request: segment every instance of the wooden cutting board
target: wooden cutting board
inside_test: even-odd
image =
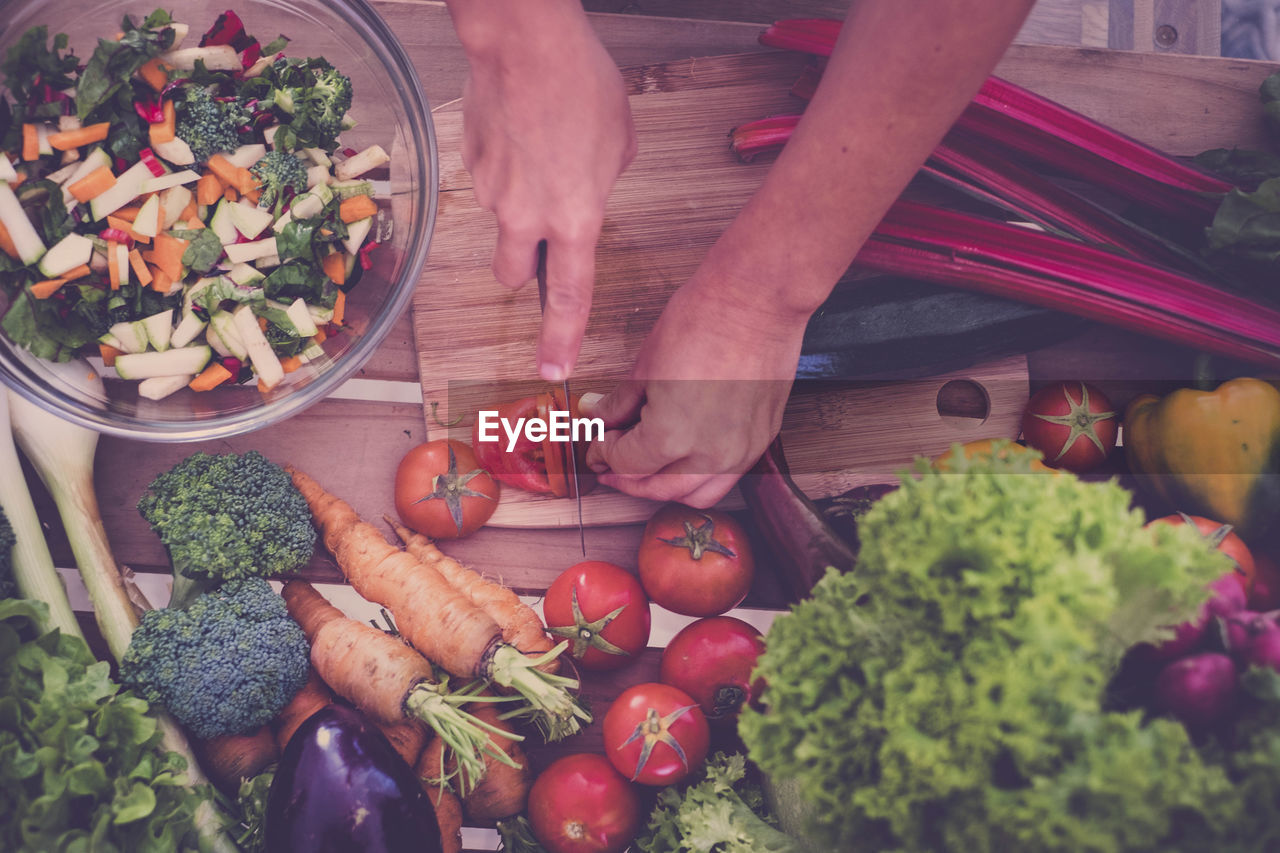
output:
[[[573,389],[606,391],[629,370],[637,349],[671,292],[689,277],[713,241],[762,180],[769,158],[742,165],[728,150],[726,134],[735,125],[767,115],[799,111],[800,105],[787,91],[808,60],[795,54],[774,53],[701,58],[626,69],[640,152],[612,193],[598,253],[595,299]],[[429,432],[462,417],[449,433],[466,439],[475,409],[518,396],[510,385],[535,377],[534,346],[540,314],[533,286],[513,293],[495,283],[489,269],[496,233],[493,216],[477,206],[461,157],[462,110],[454,104],[435,113],[441,169],[439,215],[428,264],[413,303],[413,319]],[[1013,358],[928,380],[797,385],[784,418],[783,440],[798,483],[812,497],[834,496],[856,485],[883,481],[918,454],[936,454],[958,440],[1015,435],[1028,388],[1025,359]],[[1178,154],[1225,144],[1251,145],[1259,142],[1257,85],[1271,68],[1261,63],[1162,57],[1060,48],[1015,47],[999,72]],[[572,501],[543,499],[509,490],[491,524],[516,527],[556,527],[577,524]],[[584,521],[590,525],[641,522],[653,512],[652,504],[602,489],[584,499]],[[953,380],[974,382],[989,404],[985,419],[946,419],[937,413],[939,388]],[[1168,90],[1179,76],[1177,94]]]

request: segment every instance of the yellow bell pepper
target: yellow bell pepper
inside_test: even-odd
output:
[[[1237,378],[1221,384],[1214,392],[1182,388],[1162,398],[1144,394],[1133,399],[1125,409],[1123,442],[1129,466],[1141,486],[1168,502],[1173,509],[1233,525],[1242,538],[1253,542],[1276,534],[1280,524],[1280,390],[1268,383],[1255,378]]]

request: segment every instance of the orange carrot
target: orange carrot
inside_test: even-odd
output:
[[[79,202],[85,203],[112,188],[117,181],[109,166],[102,166],[67,187],[68,192]]]
[[[301,724],[315,712],[333,703],[333,694],[312,668],[309,673],[308,680],[301,690],[289,701],[272,722],[278,748],[283,752],[288,742]]]
[[[106,367],[110,367],[114,366],[115,360],[118,355],[122,354],[121,350],[106,344],[99,343],[98,346],[101,357]]]
[[[141,210],[141,203],[135,203],[119,208],[110,216],[131,224],[135,222],[137,216]]]
[[[198,202],[194,197],[183,209],[179,214],[178,219],[183,220],[190,220],[199,216]]]
[[[157,57],[152,59],[139,68],[138,75],[156,92],[162,91],[168,83],[168,77],[166,66]]]
[[[462,848],[461,835],[463,817],[461,801],[449,786],[447,767],[450,763],[443,739],[434,738],[426,745],[415,767],[415,771],[434,808],[441,836],[441,848],[444,853],[461,853]]]
[[[190,230],[200,230],[206,227],[202,220],[197,216],[192,216],[187,219],[185,223]]]
[[[148,268],[152,276],[151,288],[156,292],[163,294],[167,294],[174,284],[175,278],[169,275],[167,271],[155,265],[148,264]]]
[[[0,250],[12,258],[18,259],[18,252],[10,234],[2,222],[0,222]]]
[[[324,256],[322,260],[322,270],[331,281],[340,286],[346,283],[346,266],[344,253],[338,252],[334,252]]]
[[[343,200],[339,206],[339,216],[344,223],[349,223],[375,215],[377,211],[376,203],[368,196],[361,194]]]
[[[164,270],[171,280],[178,280],[183,276],[182,258],[189,244],[187,240],[164,233],[160,233],[155,237],[153,249],[142,253],[143,258],[148,262]]]
[[[491,748],[487,729],[461,707],[470,697],[445,693],[445,685],[435,682],[433,664],[403,641],[364,622],[348,618],[305,581],[290,580],[281,591],[291,616],[299,624],[311,645],[311,663],[319,677],[339,695],[347,699],[372,720],[382,725],[393,725],[416,719],[426,723],[450,744],[461,766],[467,767],[475,780],[484,774],[483,752]],[[511,761],[504,755],[495,755],[497,761]]]
[[[230,202],[234,202],[239,198],[239,194],[235,187],[229,185],[225,185],[223,191],[223,198]]]
[[[54,150],[63,151],[77,148],[97,142],[105,140],[109,132],[110,122],[100,122],[73,130],[63,131],[50,134],[46,140]]]
[[[563,643],[542,658],[530,658],[503,640],[500,626],[432,567],[390,544],[376,527],[362,519],[349,504],[324,490],[315,480],[300,471],[289,468],[294,483],[308,503],[325,544],[359,595],[388,607],[405,639],[427,657],[454,675],[486,679],[513,690],[530,702],[534,718],[544,727],[550,739],[556,740],[576,732],[590,716],[567,691],[579,685],[574,679],[539,671],[535,668],[564,649]],[[431,607],[420,606],[425,601],[433,602]]]
[[[284,373],[291,373],[296,371],[303,365],[300,356],[294,355],[279,359]]]
[[[450,754],[434,741],[427,746],[415,767],[420,779],[434,803],[438,791],[447,785],[465,791],[461,803],[467,818],[476,823],[486,824],[521,814],[525,809],[528,792],[533,780],[524,751],[496,709],[490,705],[477,705],[472,710],[475,716],[491,726],[490,740],[494,750],[510,756],[521,766],[515,767],[498,762],[488,762],[483,777],[471,780],[466,769],[458,767]]]
[[[188,387],[196,391],[208,391],[232,378],[232,373],[220,362],[214,361],[188,383]]]
[[[39,132],[37,126],[31,123],[24,123],[22,126],[22,149],[21,153],[23,161],[33,161],[38,159],[40,155],[39,148]]]
[[[317,345],[322,345],[326,339],[327,341],[327,335],[324,330],[318,328],[316,333],[311,340]]]
[[[424,564],[433,567],[454,587],[465,592],[471,601],[487,613],[501,629],[504,640],[527,654],[541,654],[551,651],[554,645],[548,636],[541,619],[533,609],[522,602],[516,594],[501,583],[486,579],[473,570],[446,556],[429,538],[402,525],[389,516],[384,516],[409,553]]]
[[[419,721],[415,719],[407,719],[394,724],[377,724],[379,729],[387,739],[400,757],[411,767],[415,766],[424,747],[429,737],[429,733],[426,727]]]
[[[231,163],[223,153],[216,153],[209,158],[206,164],[210,172],[217,176],[221,184],[225,187],[236,187],[238,183],[238,172],[240,168]]]
[[[106,246],[106,254],[108,262],[108,277],[111,289],[116,290],[120,288],[124,282],[124,278],[128,272],[120,270],[118,262],[118,255],[116,248],[119,244],[113,241],[107,241]]]
[[[259,774],[279,758],[279,749],[269,728],[264,726],[248,734],[221,736],[196,742],[196,746],[202,767],[224,793],[233,794],[237,791],[242,780]]]
[[[201,205],[208,205],[215,204],[223,195],[223,184],[217,175],[212,172],[207,172],[197,180],[195,195],[195,202]]]
[[[150,243],[152,238],[138,234],[133,229],[134,222],[119,218],[113,215],[108,215],[106,218],[108,226],[123,231],[127,234],[136,242],[141,242]]]
[[[67,281],[67,278],[60,278],[49,279],[38,281],[29,286],[29,292],[32,297],[38,299],[46,299],[50,297],[60,289]]]
[[[345,317],[345,303],[346,299],[345,292],[339,291],[336,297],[332,316],[330,321],[333,325],[338,326],[342,325]]]
[[[259,188],[255,187],[246,192],[242,193],[244,198],[256,205],[261,201],[261,192]]]
[[[131,249],[128,255],[131,268],[139,280],[140,284],[144,287],[151,285],[153,281],[153,277],[147,265],[144,261],[138,249]]]
[[[248,195],[260,189],[261,183],[252,173],[250,170],[242,167],[235,167],[234,180],[230,182],[242,195]]]
[[[155,145],[173,141],[176,136],[175,132],[176,124],[176,110],[172,100],[165,99],[162,109],[163,118],[161,122],[150,124],[148,129],[150,142]]]

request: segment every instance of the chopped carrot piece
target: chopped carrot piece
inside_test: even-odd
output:
[[[214,204],[223,196],[223,183],[215,173],[207,172],[198,181],[196,185],[195,200],[200,205],[209,205]]]
[[[323,329],[318,328],[316,334],[311,339],[316,345],[320,345],[327,339],[327,335]]]
[[[130,265],[134,272],[137,276],[142,286],[147,286],[152,283],[153,277],[139,250],[135,248],[128,253]]]
[[[32,297],[38,299],[47,299],[55,293],[67,282],[67,279],[59,277],[60,278],[48,279],[36,282],[30,286],[29,291]]]
[[[112,290],[119,290],[122,284],[121,273],[118,267],[116,246],[120,244],[113,241],[107,241],[106,248],[106,253],[108,264],[108,278]]]
[[[260,189],[262,184],[247,168],[237,167],[233,184],[239,193],[246,195]]]
[[[345,292],[339,291],[335,301],[332,317],[330,321],[334,325],[342,325],[345,311]]]
[[[106,344],[99,343],[98,347],[105,366],[110,367],[114,366],[115,360],[118,355],[122,354],[121,350]]]
[[[334,252],[325,256],[322,261],[322,269],[329,279],[339,286],[345,284],[346,278],[346,266],[344,253],[339,252]]]
[[[244,192],[243,197],[256,205],[260,202],[261,192],[259,188],[255,188],[245,193]]]
[[[233,164],[221,153],[214,153],[207,162],[207,167],[212,174],[216,175],[224,187],[237,185],[237,172],[239,168]]]
[[[260,329],[264,332],[267,330],[268,322],[266,318],[260,316],[256,318]]]
[[[190,230],[200,230],[206,227],[203,221],[197,216],[193,216],[185,220],[185,223]]]
[[[11,257],[17,259],[18,257],[18,252],[10,234],[2,222],[0,222],[0,250]]]
[[[344,223],[349,223],[375,215],[377,211],[377,206],[369,196],[361,194],[343,200],[339,206],[339,216]]]
[[[171,276],[162,268],[155,265],[149,265],[149,270],[153,278],[151,288],[158,293],[167,294],[172,287],[175,278]]]
[[[38,159],[40,155],[39,150],[39,138],[37,126],[31,123],[24,123],[22,127],[22,160],[27,161],[33,161]]]
[[[187,384],[194,391],[207,391],[232,378],[232,373],[222,363],[214,361],[210,364]]]
[[[161,122],[149,124],[149,139],[153,145],[157,145],[175,140],[176,118],[176,112],[172,100],[165,100],[162,108],[163,112],[163,118]]]
[[[199,214],[197,201],[194,197],[179,214],[178,219],[184,220],[188,220],[192,218],[197,218]]]
[[[92,172],[88,175],[68,186],[68,191],[77,201],[85,203],[100,195],[113,187],[117,181],[109,166],[102,166]]]
[[[133,223],[127,220],[119,218],[113,215],[108,215],[106,219],[108,227],[115,228],[125,232],[136,242],[151,243],[151,238],[136,233],[133,229]]]
[[[239,196],[239,194],[234,186],[225,186],[223,192],[223,198],[229,201],[233,202],[237,200]]]
[[[114,212],[111,216],[129,223],[135,222],[137,216],[141,209],[141,203],[135,203],[130,205],[123,207]]]
[[[158,57],[152,59],[139,68],[138,75],[156,92],[162,91],[168,83],[168,76],[166,67]]]
[[[267,393],[271,390],[271,386],[267,385],[263,379],[259,379],[257,385],[258,390],[263,393]]]
[[[169,278],[169,283],[182,277],[182,258],[190,241],[172,236],[166,233],[158,233],[154,241],[154,248],[142,254],[144,260],[163,270]]]
[[[88,264],[83,264],[64,273],[59,277],[66,281],[71,281],[88,276],[92,271]]]
[[[56,150],[65,151],[105,140],[109,132],[110,122],[100,122],[74,130],[64,131],[50,134],[47,140],[50,146]]]
[[[290,373],[299,369],[302,365],[302,361],[297,355],[293,355],[280,359],[280,363],[284,373]]]

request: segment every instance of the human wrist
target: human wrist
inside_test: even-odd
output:
[[[472,67],[505,61],[540,49],[547,50],[583,27],[590,28],[579,0],[446,0],[458,39]]]

